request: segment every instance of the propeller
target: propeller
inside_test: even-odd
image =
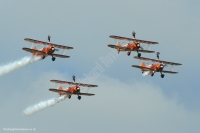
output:
[[[55,49],[55,51],[59,51],[59,49]]]

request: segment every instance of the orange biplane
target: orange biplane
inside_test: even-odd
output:
[[[59,87],[59,89],[56,89],[50,88],[49,91],[57,92],[60,96],[63,95],[67,95],[67,96],[70,100],[71,96],[72,95],[78,95],[78,97],[76,97],[80,100],[81,99],[81,95],[88,96],[92,96],[96,94],[86,93],[81,93],[80,90],[80,86],[87,87],[99,87],[96,85],[86,84],[71,82],[66,81],[54,80],[50,80],[51,82],[58,83],[63,85],[64,84],[74,85],[74,86],[66,88],[64,91],[62,86]]]
[[[131,42],[126,44],[127,45],[122,46],[120,42],[119,41],[117,45],[108,44],[108,47],[115,48],[118,52],[118,53],[122,51],[128,51],[127,53],[128,57],[131,53],[131,51],[136,51],[138,53],[138,57],[142,56],[140,55],[142,54],[138,52],[149,53],[154,53],[155,51],[144,50],[141,46],[140,43],[149,44],[158,44],[158,42],[154,42],[150,41],[141,40],[133,38],[122,37],[120,36],[111,35],[108,37],[113,38],[118,40],[122,40],[129,41]]]
[[[179,72],[169,71],[163,70],[166,65],[172,65],[172,70],[174,65],[175,66],[181,65],[183,64],[177,63],[164,61],[157,59],[159,60],[147,58],[134,56],[135,60],[136,59],[147,61],[156,62],[155,64],[149,65],[148,66],[143,62],[142,62],[141,66],[133,65],[131,66],[133,67],[141,69],[142,73],[145,72],[147,72],[147,74],[153,76],[155,72],[160,72],[161,74],[161,78],[164,78],[164,74],[162,73],[166,73],[175,74]],[[158,55],[157,57],[159,58]]]
[[[28,52],[32,53],[32,55],[41,56],[42,60],[43,59],[47,56],[49,55],[52,56],[52,61],[55,61],[56,58],[55,57],[65,58],[69,58],[71,56],[68,56],[64,55],[65,51],[65,50],[69,49],[73,49],[73,47],[70,47],[56,44],[50,43],[50,35],[49,37],[48,35],[48,40],[49,42],[45,42],[32,39],[26,38],[24,40],[31,43],[39,44],[47,46],[47,47],[42,48],[39,50],[38,51],[36,47],[32,48],[34,49],[30,48],[21,48],[24,50]],[[54,54],[55,51],[57,51],[59,50],[55,48],[63,49],[64,50],[63,55],[59,54]]]

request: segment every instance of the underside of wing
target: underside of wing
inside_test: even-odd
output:
[[[143,60],[148,61],[162,63],[176,66],[177,65],[183,65],[179,63],[169,62],[160,60],[147,58],[134,56],[135,59]]]
[[[53,43],[40,41],[28,38],[23,39],[28,42],[34,43],[37,44],[48,45],[52,45],[57,48],[64,49],[73,49],[73,47],[70,47],[56,44]]]
[[[132,65],[132,67],[142,69],[140,70],[147,71],[154,71],[150,68],[144,67],[136,65]]]
[[[108,47],[117,49],[124,50],[124,47],[115,45],[109,44],[108,43]]]
[[[52,56],[62,58],[69,58],[70,56],[63,55],[57,54],[52,54]]]
[[[155,53],[155,51],[145,50],[138,50],[138,52],[149,53]]]
[[[24,50],[31,53],[36,53],[44,55],[47,55],[45,53],[41,51],[28,48],[21,48]]]
[[[72,93],[65,90],[62,90],[51,88],[50,87],[49,91],[56,92],[63,92],[67,94],[71,94]]]
[[[96,94],[86,93],[79,93],[76,95],[81,95],[88,96],[92,96]]]
[[[72,82],[65,81],[55,80],[50,80],[50,82],[52,82],[61,84],[65,84],[76,85],[86,87],[99,87],[97,85],[85,84]]]
[[[169,71],[164,70],[161,72],[166,73],[173,74],[177,74],[179,72]]]
[[[158,42],[155,42],[142,40],[131,38],[124,37],[112,35],[108,36],[111,38],[122,40],[131,41],[137,41],[141,43],[150,44],[158,44]]]

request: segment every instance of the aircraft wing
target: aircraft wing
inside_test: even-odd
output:
[[[69,58],[70,56],[63,55],[57,54],[51,54],[55,57],[64,58]]]
[[[28,48],[21,48],[24,50],[31,53],[36,53],[44,55],[45,55],[47,54],[41,51]]]
[[[161,72],[165,73],[176,74],[179,72],[169,71],[164,70]]]
[[[149,68],[136,65],[132,65],[132,67],[138,68],[144,71],[153,71],[153,69]]]
[[[137,52],[149,53],[155,53],[155,51],[145,50],[138,50],[139,51]],[[138,51],[136,50],[134,50],[134,51]]]
[[[57,48],[64,49],[73,49],[73,47],[70,47],[56,44],[53,43],[40,41],[28,38],[23,39],[28,42],[34,43],[37,44],[48,45],[52,45]]]
[[[110,44],[108,44],[108,47],[117,49],[124,50],[125,50],[125,48],[121,46],[114,45]]]
[[[109,43],[108,47],[118,49],[120,49],[120,51],[137,51],[136,49],[131,50],[128,48],[124,48],[124,47],[110,44]],[[155,51],[143,50],[137,50],[139,51],[137,52],[150,53],[155,53]]]
[[[158,42],[149,41],[141,40],[133,38],[122,37],[120,36],[111,35],[108,37],[121,40],[132,41],[137,41],[141,43],[150,44],[158,44]]]
[[[78,95],[91,96],[95,95],[96,94],[86,93],[73,93],[71,94]]]
[[[50,88],[49,91],[56,92],[63,92],[67,94],[71,94],[71,92],[64,90],[62,90]]]
[[[77,95],[81,95],[88,96],[92,96],[96,94],[88,93],[72,93],[68,91],[64,90],[61,90],[50,88],[49,91],[55,92],[59,93],[57,92],[63,92],[67,94],[68,94],[72,95],[70,94]]]
[[[64,81],[56,80],[50,80],[50,82],[52,82],[62,84],[68,84],[81,86],[86,87],[99,87],[97,85],[85,84],[73,82]]]
[[[174,65],[174,66],[179,65],[183,65],[179,63],[170,62],[159,60],[147,58],[134,56],[135,59],[143,60],[148,61],[161,63],[165,64]]]

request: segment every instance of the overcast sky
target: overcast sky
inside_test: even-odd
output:
[[[37,133],[46,132],[52,133],[57,132],[93,133],[94,132],[132,132],[145,133],[149,132],[160,133],[178,133],[176,132],[186,133],[190,132],[199,133],[200,113],[199,65],[200,19],[200,1],[196,0],[151,0],[147,1],[141,0],[128,0],[124,1],[116,0],[82,0],[81,2],[73,0],[64,0],[56,1],[44,0],[39,2],[22,0],[18,1],[12,1],[0,0],[0,41],[1,65],[18,60],[31,54],[22,50],[23,46],[30,48],[30,44],[24,41],[24,38],[30,38],[43,41],[47,41],[47,35],[51,35],[51,43],[75,47],[65,53],[71,57],[68,59],[57,58],[53,63],[50,56],[43,60],[39,61],[0,77],[0,127],[3,132],[9,132],[2,129],[5,128],[35,128]],[[116,35],[130,37],[133,29],[136,33],[136,38],[146,40],[159,42],[158,45],[151,46],[151,50],[160,51],[160,59],[183,64],[182,66],[174,67],[174,71],[180,72],[176,75],[168,74],[162,79],[158,72],[153,77],[149,76],[143,77],[141,71],[130,66],[133,65],[139,65],[141,62],[132,58],[138,54],[133,51],[129,57],[124,53],[119,54],[107,46],[109,44],[115,44],[118,42],[108,37],[111,35]],[[58,97],[57,93],[49,92],[48,88],[55,88],[55,84],[48,81],[52,79],[72,81],[71,77],[74,73],[79,80],[86,81],[87,75],[93,75],[92,84],[98,84],[98,88],[90,89],[91,93],[97,94],[91,97],[84,97],[79,101],[76,96],[61,102],[52,107],[49,107],[31,116],[25,116],[22,111],[27,107],[52,98]],[[143,57],[156,58],[156,54],[148,54],[142,53]],[[94,77],[93,70],[99,65],[101,68]],[[107,60],[107,56],[112,56],[112,60]]]

